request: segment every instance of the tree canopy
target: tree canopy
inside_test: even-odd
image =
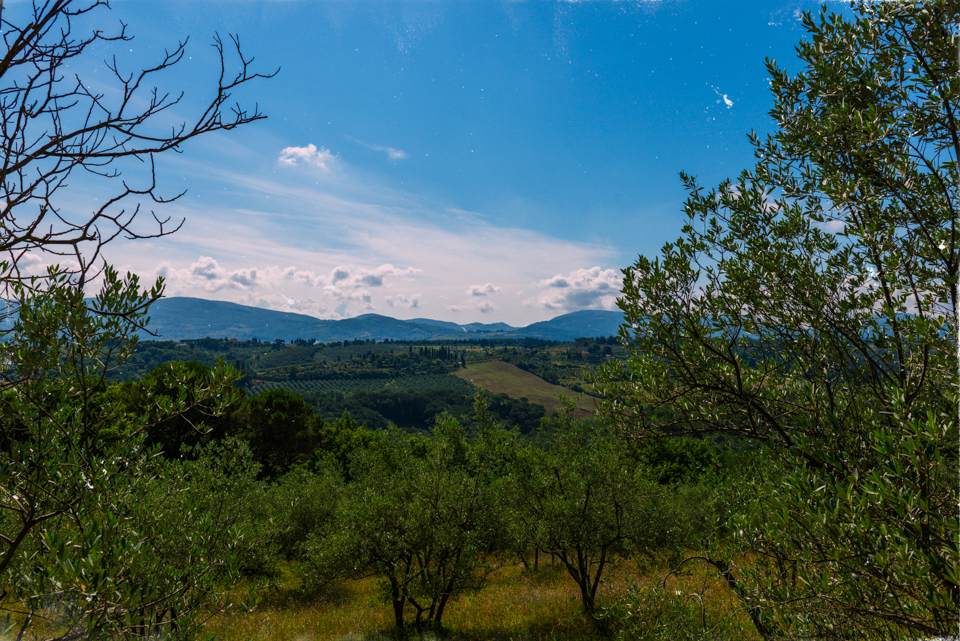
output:
[[[736,584],[760,631],[769,636],[801,634],[840,637],[872,628],[887,636],[955,633],[960,597],[957,514],[958,495],[957,434],[958,184],[960,85],[957,42],[960,4],[941,2],[854,3],[852,19],[824,10],[802,17],[809,37],[796,48],[804,69],[793,76],[768,60],[777,132],[765,138],[751,134],[757,165],[708,191],[685,173],[687,223],[679,240],[666,244],[658,258],[641,257],[624,271],[621,340],[633,353],[627,363],[604,365],[599,383],[607,398],[603,411],[630,437],[654,437],[669,433],[725,433],[764,442],[765,474],[751,495],[759,507],[740,527],[742,545],[760,556],[762,571]]]

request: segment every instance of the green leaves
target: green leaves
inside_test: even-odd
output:
[[[504,539],[503,483],[494,471],[501,467],[502,435],[485,417],[485,405],[481,402],[476,406],[481,433],[472,440],[454,418],[446,414],[438,418],[432,437],[405,436],[397,431],[373,439],[365,448],[354,450],[349,471],[352,481],[342,489],[330,528],[318,530],[304,546],[306,579],[319,585],[338,577],[375,575],[382,578],[394,608],[396,626],[405,627],[404,611],[414,610],[416,625],[440,625],[447,602],[458,593],[481,588],[498,563],[491,554]]]
[[[198,607],[211,601],[213,580],[227,580],[223,571],[234,531],[206,502],[231,485],[223,480],[201,497],[180,485],[189,474],[179,467],[167,465],[143,445],[144,431],[197,402],[218,413],[231,401],[232,372],[214,372],[183,395],[133,409],[121,388],[107,386],[107,373],[130,354],[137,340],[132,332],[146,322],[146,306],[159,295],[161,283],[144,292],[135,276],[120,277],[111,268],[104,268],[102,290],[92,301],[84,299],[75,281],[53,268],[42,281],[16,285],[18,316],[0,349],[0,362],[4,363],[0,424],[0,581],[14,588],[4,593],[0,608],[25,603],[33,619],[51,618],[53,628],[66,637],[75,633],[91,639],[179,630],[187,636],[196,628],[193,617]]]
[[[578,587],[585,612],[592,615],[596,607],[596,592],[605,570],[637,552],[659,550],[675,542],[683,524],[669,521],[675,513],[668,504],[666,489],[656,482],[653,471],[638,463],[625,443],[600,427],[572,419],[573,408],[569,402],[551,447],[544,451],[530,445],[518,453],[509,491],[514,507],[512,530],[522,545],[548,552],[559,558]]]
[[[756,167],[708,192],[683,173],[689,220],[680,239],[664,246],[659,259],[641,258],[624,272],[621,339],[633,352],[627,364],[605,363],[596,384],[606,397],[602,409],[629,436],[719,432],[765,442],[768,452],[752,490],[760,508],[742,523],[741,545],[764,559],[743,596],[749,608],[774,605],[784,631],[837,636],[844,630],[873,630],[881,637],[920,632],[931,635],[955,634],[960,594],[954,579],[957,542],[956,390],[960,180],[956,165],[960,150],[960,82],[955,35],[960,25],[960,7],[951,2],[913,3],[856,3],[854,21],[823,11],[803,18],[810,38],[797,48],[805,70],[793,77],[769,61],[777,132],[765,139],[754,136]]]
[[[763,564],[753,577],[761,594],[773,595],[779,600],[800,599],[803,607],[782,609],[780,615],[788,624],[799,610],[816,614],[816,620],[851,629],[879,628],[887,637],[909,634],[871,620],[864,624],[863,617],[909,620],[913,629],[949,629],[955,609],[950,595],[958,565],[957,526],[954,509],[958,499],[954,471],[957,465],[942,466],[944,431],[956,430],[954,425],[944,424],[931,415],[927,421],[910,420],[898,425],[896,430],[875,431],[868,439],[877,454],[873,468],[838,477],[826,475],[816,468],[778,466],[782,485],[758,484],[754,488],[765,509],[759,516],[741,522],[743,542],[772,561],[789,562],[795,567],[792,583],[821,586],[813,593],[790,586]],[[828,454],[835,459],[849,457],[849,448]],[[778,529],[772,530],[764,520],[776,522]]]

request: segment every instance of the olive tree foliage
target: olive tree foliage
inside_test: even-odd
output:
[[[52,620],[40,629],[53,638],[114,638],[133,634],[188,637],[196,630],[189,618],[209,591],[203,580],[223,564],[216,552],[230,532],[224,521],[201,515],[205,508],[192,499],[175,511],[184,521],[180,530],[143,508],[157,483],[180,473],[143,448],[143,433],[170,417],[201,407],[215,415],[233,400],[235,372],[223,367],[199,378],[182,368],[167,372],[169,386],[191,385],[191,393],[177,396],[148,395],[141,413],[130,413],[122,398],[106,385],[107,373],[136,349],[136,330],[148,324],[147,307],[163,293],[162,281],[144,289],[133,274],[122,278],[101,259],[102,247],[119,236],[130,239],[164,236],[178,227],[155,214],[146,229],[136,224],[142,203],[161,204],[179,197],[156,192],[153,155],[178,150],[194,136],[233,128],[263,118],[259,111],[230,105],[231,92],[261,75],[253,73],[235,38],[231,41],[239,62],[231,63],[221,39],[214,40],[222,64],[213,92],[194,120],[171,127],[168,112],[183,96],[154,88],[155,79],[176,79],[170,70],[184,57],[185,41],[159,58],[152,67],[131,73],[116,58],[105,62],[115,84],[102,94],[75,73],[100,45],[130,40],[124,24],[110,32],[101,28],[108,3],[98,0],[48,0],[14,5],[0,3],[0,149],[0,289],[5,302],[0,313],[0,587],[0,608],[14,614],[21,636],[38,619]],[[86,212],[67,183],[81,181],[102,190],[94,208]],[[98,281],[99,293],[88,300],[83,289]],[[175,545],[183,562],[171,561]],[[38,272],[38,264],[61,262]]]
[[[377,576],[382,580],[387,599],[391,603],[396,627],[403,630],[411,616],[416,627],[439,627],[449,602],[457,595],[482,588],[491,572],[500,565],[495,553],[504,538],[503,506],[505,482],[490,472],[498,467],[500,453],[505,444],[503,433],[488,423],[472,440],[452,415],[439,416],[431,437],[406,437],[397,432],[380,438],[355,454],[351,472],[354,480],[344,487],[329,527],[313,536],[306,545],[308,581],[322,583],[345,577]]]
[[[229,535],[222,519],[212,519],[191,503],[169,512],[141,509],[158,484],[172,485],[180,474],[142,446],[144,434],[154,420],[194,409],[187,400],[162,397],[140,414],[131,414],[122,399],[104,381],[111,365],[129,355],[135,344],[131,331],[144,320],[142,310],[128,320],[127,314],[157,292],[141,290],[135,275],[121,279],[107,267],[102,292],[89,302],[65,274],[50,271],[42,294],[25,295],[25,286],[13,287],[20,298],[17,322],[0,346],[5,388],[0,399],[0,479],[0,610],[18,615],[21,624],[47,619],[60,638],[109,638],[127,633],[157,633],[191,629],[184,617],[195,611],[199,597],[210,592],[199,578],[222,564],[203,540]],[[193,399],[217,412],[232,402],[234,371],[220,368],[195,384]],[[179,565],[179,574],[167,551],[176,546],[191,548],[204,560]],[[176,524],[191,531],[188,537],[180,537]],[[90,313],[88,305],[106,313]],[[158,571],[145,572],[152,562]]]
[[[558,558],[578,587],[583,608],[588,615],[594,615],[597,607],[597,592],[605,573],[635,553],[652,554],[670,546],[672,535],[666,490],[658,484],[652,474],[632,457],[625,443],[609,434],[603,426],[589,426],[572,418],[574,404],[563,398],[565,405],[555,440],[546,451],[529,445],[516,458],[509,492],[513,506],[512,528],[519,539]]]
[[[237,558],[249,552],[248,534],[252,528],[235,505],[251,494],[257,468],[244,444],[230,441],[211,445],[194,460],[173,463],[156,456],[116,470],[121,476],[99,489],[110,493],[84,497],[78,505],[83,518],[62,518],[37,536],[41,548],[19,572],[19,596],[29,618],[45,620],[46,639],[107,639],[140,637],[190,639],[200,632],[206,618],[224,604],[222,588],[240,579]]]
[[[130,346],[112,342],[130,332],[121,317],[97,317],[87,314],[81,292],[64,283],[68,277],[52,273],[47,296],[24,299],[19,308],[19,317],[13,331],[0,346],[6,386],[0,404],[0,432],[2,436],[3,484],[0,495],[0,574],[6,572],[31,534],[50,522],[74,511],[94,484],[105,480],[127,464],[123,457],[105,457],[110,466],[84,464],[84,457],[105,452],[100,432],[123,413],[101,403],[106,362],[112,357],[124,357]],[[107,311],[116,306],[134,305],[150,294],[136,294],[130,283],[121,283],[109,271],[106,278],[113,289],[99,300]]]
[[[665,245],[659,258],[641,257],[624,273],[620,340],[632,351],[628,362],[605,365],[598,382],[606,398],[602,411],[629,437],[656,437],[668,433],[726,433],[766,443],[759,481],[743,492],[755,501],[737,529],[739,545],[757,555],[753,571],[739,570],[726,558],[710,558],[745,603],[758,629],[766,636],[883,637],[956,634],[960,593],[957,505],[958,307],[960,106],[960,3],[936,1],[854,3],[851,18],[824,11],[802,18],[809,36],[796,48],[804,69],[794,76],[768,61],[777,131],[765,139],[751,134],[757,160],[755,167],[707,192],[685,174],[687,223],[679,240]]]

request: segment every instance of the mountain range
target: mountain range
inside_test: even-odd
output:
[[[400,320],[377,314],[366,314],[345,320],[323,320],[307,315],[269,310],[225,302],[186,297],[171,297],[158,300],[150,309],[150,328],[157,336],[141,333],[142,338],[148,340],[183,340],[208,337],[223,337],[244,340],[255,338],[266,341],[304,339],[325,342],[361,339],[422,340],[504,338],[534,338],[569,342],[577,338],[615,335],[623,318],[620,312],[597,310],[582,310],[520,328],[501,323],[473,323],[462,325],[453,322],[424,319]]]

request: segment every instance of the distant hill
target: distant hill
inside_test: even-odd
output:
[[[590,337],[615,334],[623,316],[618,312],[590,310],[576,312],[521,328],[516,328],[503,323],[472,323],[464,325],[428,319],[400,320],[376,314],[365,314],[354,318],[336,321],[319,319],[307,315],[262,309],[226,302],[184,297],[172,297],[159,300],[151,308],[149,328],[159,336],[141,335],[145,339],[176,340],[210,337],[224,337],[245,340],[256,338],[266,341],[303,339],[327,342],[360,339],[423,340],[508,337],[512,338],[533,337],[547,340],[568,341],[583,336]]]
[[[493,323],[489,324],[479,323],[472,323],[461,325],[447,321],[439,321],[430,319],[418,318],[416,319],[411,319],[407,322],[429,326],[443,327],[453,332],[476,332],[480,333],[501,332],[508,332],[518,330],[514,327],[503,323]]]
[[[534,323],[522,329],[524,336],[549,340],[567,341],[580,337],[592,337],[616,335],[623,320],[623,313],[600,310],[581,310],[556,317],[551,320]]]
[[[184,297],[172,297],[158,300],[150,309],[150,328],[162,340],[174,340],[210,337],[224,337],[245,340],[256,338],[266,341],[272,341],[279,338],[288,341],[300,338],[326,342],[359,339],[431,340],[450,331],[443,328],[432,328],[374,314],[338,321],[322,320],[307,315],[263,309],[226,302]]]
[[[496,332],[504,332],[517,331],[517,328],[511,326],[501,322],[502,323],[492,323],[488,324],[480,323],[471,323],[461,326],[469,332],[485,333]]]
[[[433,327],[443,328],[451,332],[464,332],[463,327],[455,323],[447,321],[443,321],[421,318],[407,320],[407,322],[428,327],[435,328]]]

